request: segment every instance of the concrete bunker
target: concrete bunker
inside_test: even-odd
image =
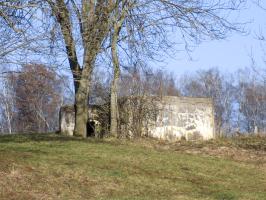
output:
[[[74,106],[72,105],[66,105],[61,107],[59,115],[59,121],[60,133],[66,135],[73,136],[75,123],[75,117]],[[98,121],[98,117],[97,108],[92,107],[94,108],[90,108],[88,112],[88,121],[86,126],[87,128],[87,137],[101,137],[102,133],[101,127],[103,126],[99,120]]]
[[[166,96],[159,99],[154,99],[153,106],[157,110],[150,116],[146,116],[142,121],[142,127],[137,131],[139,132],[138,136],[145,136],[172,141],[176,141],[184,138],[187,140],[208,140],[215,137],[214,108],[212,98],[200,98],[182,97]],[[104,133],[108,132],[109,122],[109,116],[104,116],[101,112],[101,106],[90,106],[88,116],[89,119],[87,125],[88,137],[93,136],[102,137]],[[60,132],[69,135],[73,135],[75,118],[73,106],[63,106],[60,111]],[[124,121],[121,127],[121,132],[125,133],[131,137],[133,134],[131,130],[135,128],[134,121],[134,117],[130,107],[129,109],[130,99],[119,104],[121,104],[120,116]],[[103,115],[106,119],[102,119]],[[147,102],[151,105],[150,101]]]

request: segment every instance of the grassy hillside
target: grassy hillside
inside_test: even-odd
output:
[[[265,153],[266,139],[240,141],[242,140],[211,142],[194,144],[190,143],[164,144],[158,141],[144,141],[140,140],[132,141],[77,139],[54,135],[17,135],[13,136],[0,136],[0,199],[12,199],[16,200],[23,199],[45,199],[148,199],[218,199],[222,200],[237,199],[266,199],[266,168]]]

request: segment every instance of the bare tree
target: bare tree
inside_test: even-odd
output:
[[[3,128],[2,132],[6,132],[7,131],[10,135],[14,130],[14,125],[15,105],[15,95],[13,90],[12,85],[8,77],[9,77],[10,74],[5,75],[7,76],[3,76],[2,75],[0,84],[1,86],[0,98],[1,112],[1,120]]]
[[[25,21],[30,21],[30,27],[22,25],[25,38],[36,34],[42,37],[37,37],[39,42],[35,41],[32,45],[31,50],[35,52],[44,54],[42,49],[47,49],[47,42],[49,38],[53,38],[60,39],[61,43],[53,39],[50,41],[59,43],[58,49],[65,50],[66,55],[74,82],[75,94],[75,135],[86,137],[86,132],[87,114],[92,72],[99,55],[106,51],[111,47],[113,49],[114,71],[118,71],[117,67],[115,46],[109,44],[108,38],[112,38],[113,43],[117,42],[119,45],[120,62],[130,54],[129,62],[123,62],[122,65],[130,65],[137,60],[155,59],[160,51],[167,48],[172,45],[168,40],[169,34],[171,29],[178,31],[178,35],[187,43],[190,41],[197,42],[208,38],[215,39],[221,39],[225,37],[228,32],[237,30],[236,24],[230,23],[225,16],[231,11],[238,9],[242,2],[241,0],[237,1],[227,0],[222,1],[218,0],[214,1],[188,0],[183,1],[173,0],[156,0],[152,1],[126,0],[97,0],[91,1],[81,0],[72,0],[68,1],[60,0],[50,0],[40,1],[36,0],[26,1],[10,1],[6,0],[0,5],[7,9],[1,10],[1,17],[7,25],[15,30],[19,30],[20,25],[19,21],[15,20],[11,17],[5,18],[15,11],[27,11],[31,14],[22,17]],[[118,19],[113,23],[113,18]],[[119,35],[116,39],[112,36]],[[114,112],[113,115],[118,116]]]
[[[113,26],[111,30],[111,49],[113,68],[113,79],[111,87],[111,98],[110,105],[111,119],[110,134],[117,137],[119,134],[119,119],[118,98],[118,84],[120,76],[120,66],[118,54],[117,45],[119,41],[119,37],[124,21],[128,14],[129,10],[133,7],[134,3],[129,1],[129,2],[125,0],[119,0],[121,1],[116,1],[117,5],[114,9],[113,19],[112,24],[113,22]]]
[[[126,73],[122,74],[121,79],[122,84],[121,85],[119,93],[120,95],[119,104],[119,108],[121,115],[121,121],[120,125],[121,131],[121,137],[138,137],[142,135],[148,126],[148,122],[156,117],[157,109],[155,101],[161,99],[157,95],[152,96],[153,88],[151,82],[152,78],[136,68],[133,70],[129,71]]]
[[[59,110],[61,104],[62,88],[62,83],[60,79],[58,79],[53,71],[48,69],[46,66],[34,64],[22,66],[20,73],[9,75],[9,81],[15,95],[14,98],[15,102],[15,111],[13,114],[13,120],[16,124],[16,128],[18,132],[47,132],[56,131],[58,128],[58,124],[57,122]]]
[[[229,131],[230,133],[231,126],[230,121],[232,120],[233,104],[235,96],[235,90],[231,80],[227,80],[216,68],[204,71],[198,71],[195,75],[183,77],[183,79],[181,82],[181,87],[182,95],[196,97],[208,97],[212,98],[214,103],[216,132],[221,136],[225,133]]]
[[[238,87],[237,98],[239,109],[240,115],[243,115],[238,118],[243,120],[239,122],[243,128],[249,132],[256,133],[265,131],[266,121],[266,114],[265,116],[266,110],[266,82],[258,79],[257,71],[253,71],[253,69],[247,69],[243,70],[238,70],[238,82],[237,89]]]
[[[228,1],[221,2],[183,1],[160,0],[156,1],[116,1],[119,6],[115,9],[120,10],[116,16],[116,20],[111,36],[112,57],[114,70],[114,77],[111,89],[111,133],[113,134],[117,132],[118,117],[117,104],[116,86],[120,71],[119,62],[124,66],[134,66],[135,63],[158,59],[160,52],[168,53],[173,45],[168,40],[170,29],[175,29],[186,45],[188,45],[190,41],[197,42],[207,39],[221,39],[225,37],[227,32],[233,31],[237,30],[237,26],[228,21],[222,15],[225,11],[237,9],[241,2],[232,2]],[[120,52],[120,60],[118,59],[117,52]],[[176,91],[171,91],[176,95]],[[162,90],[163,85],[159,86]],[[118,47],[114,43],[118,43]],[[171,80],[173,85],[173,80]]]

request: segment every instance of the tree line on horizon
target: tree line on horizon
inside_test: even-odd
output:
[[[253,68],[241,69],[234,73],[221,73],[218,68],[213,68],[206,70],[200,70],[191,74],[184,74],[177,77],[172,73],[165,70],[157,69],[135,69],[136,70],[123,71],[119,80],[118,87],[118,98],[138,96],[142,100],[140,105],[135,105],[134,108],[138,119],[141,119],[146,114],[151,102],[146,99],[147,96],[158,97],[158,99],[164,96],[178,96],[212,98],[214,103],[215,125],[217,135],[221,136],[229,136],[237,132],[248,133],[266,133],[266,83],[261,71],[261,74]],[[23,65],[20,70],[15,72],[11,72],[6,76],[0,78],[1,91],[0,94],[0,133],[36,133],[55,132],[59,130],[59,111],[62,106],[68,104],[73,104],[74,102],[70,94],[66,92],[69,86],[64,83],[64,80],[56,75],[53,70],[43,65],[37,64]],[[93,82],[91,90],[91,95],[89,99],[89,105],[107,105],[102,116],[110,116],[110,82],[112,79],[111,75],[106,71],[95,71],[92,78]],[[140,135],[139,130],[135,130],[135,136]],[[109,130],[106,130],[105,135],[109,135]],[[146,112],[141,115],[142,111]],[[108,117],[104,119],[108,121]]]

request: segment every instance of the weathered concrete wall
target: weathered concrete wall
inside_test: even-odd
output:
[[[206,98],[200,98],[178,97],[169,97],[163,97],[159,103],[158,101],[159,113],[156,122],[152,125],[150,125],[148,131],[148,135],[152,137],[169,140],[180,140],[183,136],[187,140],[206,140],[211,139],[215,137],[214,116],[213,104],[212,99]]]
[[[61,107],[59,115],[59,121],[60,133],[66,135],[73,136],[75,123],[75,117],[74,106],[72,105],[66,105]],[[100,107],[96,106],[92,106],[88,108],[88,113],[87,132],[88,136],[92,136],[101,137],[102,132],[102,128],[104,128],[106,124],[102,124],[100,118],[104,120],[105,120],[106,116],[103,115],[99,116],[101,110]]]
[[[207,140],[215,137],[214,112],[212,99],[206,98],[200,98],[178,97],[167,96],[152,103],[156,108],[156,116],[152,118],[146,116],[146,121],[144,120],[143,132],[138,135],[147,135],[156,138],[173,141],[183,138],[187,140]],[[73,106],[65,106],[61,108],[60,115],[60,128],[62,133],[72,136],[73,135],[75,118]],[[99,111],[100,107],[96,107],[90,108],[88,115],[90,120],[97,122],[93,125],[97,125],[98,121],[103,118]],[[131,131],[128,127],[135,126],[132,122],[132,116],[127,104],[123,104],[125,108],[123,112],[129,113],[129,119],[127,122],[126,131],[130,132]],[[108,124],[108,117],[103,121],[98,123],[102,126]],[[101,132],[100,127],[94,126],[93,129],[97,132]],[[123,114],[124,113],[120,113],[122,118]]]
[[[69,105],[61,107],[59,115],[59,121],[60,133],[71,136],[73,136],[75,121],[75,119],[74,106],[70,106]]]

